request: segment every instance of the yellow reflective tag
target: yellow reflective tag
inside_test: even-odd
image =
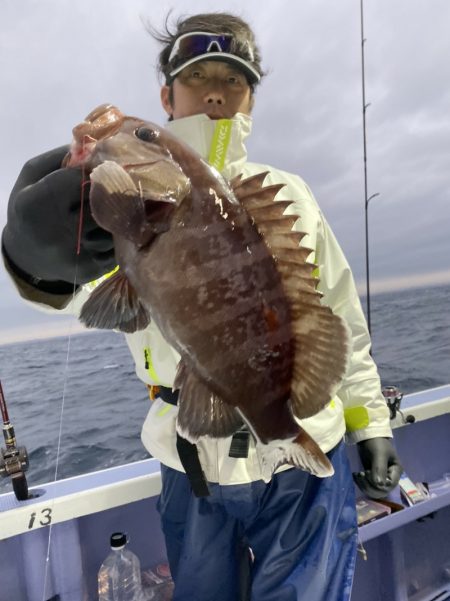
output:
[[[145,367],[147,370],[151,379],[155,384],[159,383],[159,379],[156,373],[153,362],[152,358],[151,349],[148,347],[144,348]]]
[[[367,428],[370,422],[368,411],[366,407],[362,406],[358,406],[345,409],[344,414],[347,432],[351,432],[362,429]]]
[[[220,172],[223,170],[225,163],[226,156],[231,137],[232,121],[229,119],[218,119],[216,123],[208,159],[209,164],[216,168]]]

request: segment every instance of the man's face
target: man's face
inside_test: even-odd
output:
[[[205,113],[212,119],[231,118],[238,112],[250,114],[253,103],[250,87],[244,74],[237,68],[225,62],[211,61],[204,60],[188,66],[180,72],[173,82],[173,102],[170,101],[170,86],[163,86],[161,90],[161,99],[164,110],[175,119]]]

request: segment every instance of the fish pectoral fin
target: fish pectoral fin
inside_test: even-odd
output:
[[[173,389],[179,389],[177,427],[178,433],[194,444],[200,436],[209,436],[215,438],[221,438],[230,436],[243,425],[242,419],[236,409],[223,401],[181,360],[178,367]]]
[[[334,473],[334,469],[328,458],[313,439],[301,427],[299,433],[295,438],[272,440],[267,444],[257,443],[256,448],[257,454],[260,460],[264,482],[268,482],[277,468],[285,464],[288,464],[321,478],[332,476]]]
[[[144,245],[154,236],[154,232],[148,229],[144,199],[128,172],[116,162],[108,160],[97,166],[90,174],[91,187],[90,194],[90,205],[92,214],[96,222],[103,228],[113,234],[121,236],[140,246]]]
[[[120,270],[97,286],[82,307],[79,319],[87,328],[117,329],[123,332],[130,333],[144,329],[150,322],[150,316],[149,312],[124,274]]]

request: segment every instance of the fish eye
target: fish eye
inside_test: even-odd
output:
[[[136,129],[134,133],[136,137],[137,137],[141,140],[147,142],[151,142],[157,139],[158,135],[158,132],[154,130],[144,126],[136,128]]]

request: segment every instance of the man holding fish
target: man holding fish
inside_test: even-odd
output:
[[[145,446],[161,463],[163,486],[159,506],[175,588],[174,601],[298,600],[343,601],[350,599],[357,539],[354,485],[343,442],[357,443],[364,470],[357,483],[372,498],[384,497],[397,485],[402,469],[391,440],[389,412],[382,395],[378,373],[370,354],[370,339],[350,269],[309,188],[298,176],[247,161],[245,139],[250,133],[254,92],[263,77],[260,54],[250,27],[238,17],[220,12],[179,19],[175,31],[155,35],[163,45],[158,64],[165,79],[160,98],[170,120],[164,129],[141,119],[127,117],[110,105],[99,106],[73,132],[73,143],[30,160],[24,167],[13,190],[3,240],[4,262],[22,297],[47,310],[76,313],[89,326],[123,330],[135,361],[137,374],[149,387],[154,400],[141,434]],[[77,234],[82,177],[90,175],[90,195],[84,199],[83,229]]]

